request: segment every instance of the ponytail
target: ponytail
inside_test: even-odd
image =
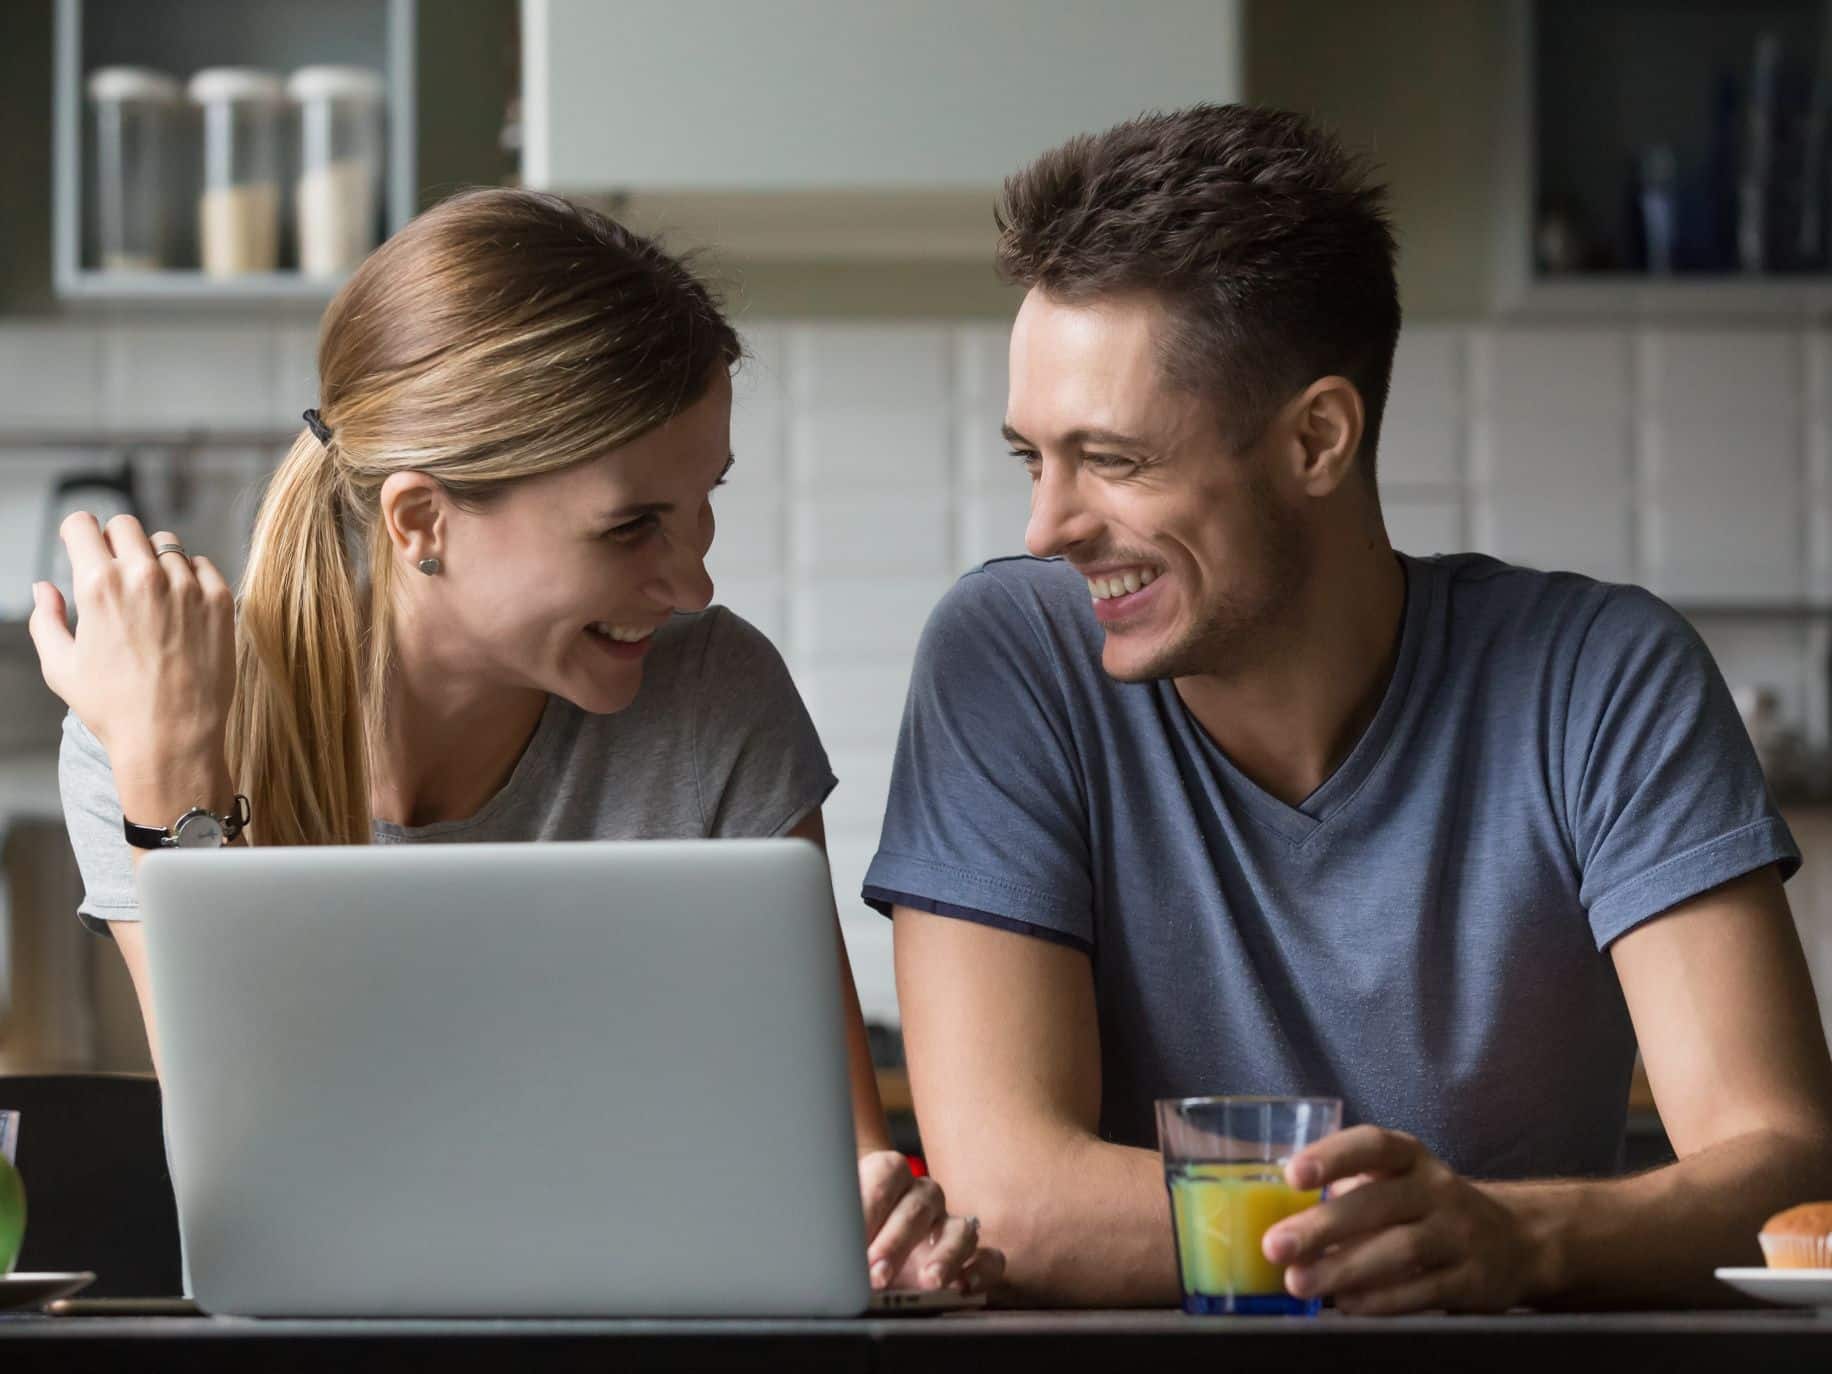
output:
[[[261,503],[239,597],[236,686],[226,739],[229,772],[251,803],[250,841],[259,845],[362,844],[371,841],[367,722],[362,683],[379,679],[382,665],[371,665],[348,552],[336,466],[319,439],[308,430],[300,435],[275,473]]]

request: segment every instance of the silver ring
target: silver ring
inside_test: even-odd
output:
[[[188,558],[189,556],[182,544],[173,542],[156,545],[154,551],[156,557],[172,553],[177,553]]]

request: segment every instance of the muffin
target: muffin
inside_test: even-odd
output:
[[[1758,1236],[1768,1267],[1781,1269],[1832,1269],[1832,1201],[1803,1204],[1780,1212],[1766,1222]]]

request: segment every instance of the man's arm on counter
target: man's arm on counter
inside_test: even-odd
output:
[[[1361,1184],[1269,1230],[1265,1246],[1287,1269],[1286,1286],[1303,1296],[1332,1295],[1350,1313],[1382,1313],[1434,1308],[1496,1310],[1514,1306],[1683,1306],[1739,1301],[1712,1276],[1718,1265],[1759,1263],[1756,1233],[1767,1216],[1797,1202],[1832,1198],[1832,1068],[1804,959],[1776,870],[1770,865],[1697,896],[1620,937],[1610,947],[1677,1162],[1630,1178],[1485,1184],[1458,1178],[1409,1136],[1364,1125],[1328,1138],[1293,1159],[1287,1172],[1298,1186]]]
[[[1691,900],[1615,940],[1610,949],[1639,1040],[1658,1110],[1680,1162],[1633,1179],[1568,1189],[1560,1270],[1552,1297],[1617,1303],[1728,1300],[1732,1296],[1710,1276],[1717,1264],[1762,1262],[1755,1236],[1766,1217],[1794,1203],[1832,1199],[1832,1066],[1811,981],[1780,878],[1770,865]]]
[[[1168,1207],[1159,1158],[1153,1151],[1115,1145],[1099,1139],[1100,1053],[1092,973],[1088,956],[1073,948],[951,917],[894,908],[897,985],[911,1083],[929,1166],[946,1190],[953,1210],[979,1216],[985,1243],[1006,1251],[1008,1298],[1032,1305],[1080,1306],[1169,1305],[1179,1299]]]

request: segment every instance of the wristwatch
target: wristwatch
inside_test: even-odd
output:
[[[202,807],[194,807],[183,814],[168,828],[141,826],[123,818],[124,837],[130,845],[148,850],[171,849],[214,848],[234,843],[250,820],[250,805],[246,796],[237,794],[228,815],[218,815]]]

